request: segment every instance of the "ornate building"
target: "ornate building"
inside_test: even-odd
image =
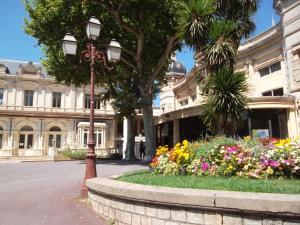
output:
[[[44,72],[38,64],[1,60],[0,63],[0,156],[24,156],[47,155],[50,147],[58,149],[83,149],[87,148],[89,120],[89,108],[90,98],[89,87],[83,87],[77,88],[73,86],[66,86],[58,84],[49,76]],[[105,90],[98,87],[95,91],[96,96],[95,107],[95,127],[96,149],[97,154],[104,157],[110,154],[110,150],[114,151],[116,147],[116,139],[117,133],[115,113],[110,104],[100,101],[99,95]]]
[[[281,17],[281,22],[262,33],[244,42],[239,48],[236,66],[236,70],[246,72],[250,89],[247,94],[251,101],[249,104],[249,114],[237,135],[242,136],[250,135],[254,136],[263,135],[267,137],[295,137],[300,135],[300,118],[298,106],[300,102],[300,0],[274,0],[273,5],[276,11]],[[161,92],[161,114],[159,118],[156,122],[157,140],[158,144],[167,144],[171,145],[186,138],[190,140],[195,140],[207,135],[207,130],[200,117],[203,101],[200,91],[199,84],[202,84],[196,78],[197,62],[195,66],[189,74],[185,74],[184,70],[177,70],[174,66],[168,75],[168,81],[166,86],[162,87]],[[195,54],[195,58],[196,62],[200,60],[199,55]],[[179,62],[174,60],[174,64],[184,66]]]

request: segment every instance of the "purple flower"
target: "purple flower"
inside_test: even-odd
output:
[[[201,166],[202,171],[204,171],[204,172],[208,170],[209,166],[209,164],[204,162],[203,162]]]

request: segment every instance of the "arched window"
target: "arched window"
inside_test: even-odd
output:
[[[52,127],[51,127],[49,131],[52,132],[61,132],[61,130],[58,126],[54,126]]]
[[[56,126],[54,126],[49,129],[49,142],[48,142],[50,147],[61,148],[61,141],[62,143],[61,139],[62,139],[61,131],[60,127]]]
[[[25,125],[20,129],[19,144],[19,148],[22,149],[32,149],[33,147],[33,128],[31,126]]]
[[[33,128],[29,126],[25,125],[27,126],[23,126],[20,131],[33,131]]]

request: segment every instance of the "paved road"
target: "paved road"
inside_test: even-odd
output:
[[[85,203],[79,198],[80,188],[84,174],[85,164],[78,161],[73,161],[69,162],[41,162],[27,163],[0,163],[0,225],[106,225],[103,219],[94,213],[91,209],[87,208]],[[139,169],[146,168],[145,165],[120,163],[111,161],[100,161],[97,165],[97,169],[98,177],[107,177],[118,174]]]

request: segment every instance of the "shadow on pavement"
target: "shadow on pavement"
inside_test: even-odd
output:
[[[150,162],[149,161],[133,160],[134,161],[128,160],[118,160],[102,159],[97,159],[96,164],[100,164],[115,165],[141,165],[148,166]],[[85,160],[81,160],[80,163],[80,164],[84,164],[86,163]]]

